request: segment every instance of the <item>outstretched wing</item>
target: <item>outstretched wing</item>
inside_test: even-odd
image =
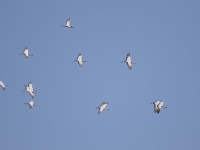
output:
[[[126,58],[126,62],[132,62],[131,58],[130,53],[128,53]]]
[[[29,88],[33,91],[34,91],[32,82],[29,82],[28,85]]]
[[[77,61],[80,66],[84,65],[83,64],[83,61],[81,53],[79,53],[77,57]]]
[[[33,108],[34,104],[34,101],[32,99],[29,103],[29,107],[30,109]]]
[[[71,27],[71,22],[69,17],[66,22],[66,26],[65,24],[66,27]]]
[[[5,90],[6,86],[1,80],[0,82],[0,87],[4,88],[2,89]]]
[[[158,107],[160,103],[160,101],[155,101],[154,104],[154,111],[155,113],[159,113],[160,111],[159,107]]]
[[[29,50],[26,46],[23,50],[23,53],[25,57],[29,57]]]
[[[164,102],[162,101],[161,100],[159,104],[158,105],[159,110],[160,109],[164,106]]]

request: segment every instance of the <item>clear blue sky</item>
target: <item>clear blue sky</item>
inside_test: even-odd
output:
[[[200,90],[200,17],[200,2],[193,0],[155,0],[103,1],[99,2],[90,0],[53,1],[41,0],[17,0],[0,0],[0,37],[1,41],[0,48],[0,79],[9,85],[5,92],[0,88],[0,150],[107,150],[161,150],[199,150],[200,128]],[[23,91],[24,85],[31,81],[37,90],[35,101],[38,106],[30,110],[23,104],[32,98]],[[150,103],[157,99],[162,99],[169,108],[161,110],[161,114],[155,114]],[[131,71],[121,62],[129,51],[136,64]],[[110,111],[106,111],[98,116],[96,108],[103,101],[109,102]],[[74,61],[79,52],[83,53],[83,58],[87,61],[81,69]],[[18,55],[26,45],[34,56],[28,59]],[[71,18],[73,29],[62,28],[67,18]]]

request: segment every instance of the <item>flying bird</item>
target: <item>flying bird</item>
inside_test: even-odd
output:
[[[79,53],[76,59],[77,60],[73,60],[76,61],[79,65],[81,68],[83,66],[83,62],[87,62],[85,60],[84,61],[81,53]]]
[[[160,113],[161,108],[166,108],[168,107],[164,106],[164,102],[159,100],[157,100],[157,101],[150,103],[154,105],[154,112],[156,113]]]
[[[27,103],[23,103],[26,104],[27,104],[29,108],[30,109],[31,109],[35,106],[38,106],[34,104],[34,100],[31,100]]]
[[[125,62],[130,70],[131,68],[132,70],[132,64],[134,64],[136,63],[133,63],[131,57],[130,53],[127,53],[126,59],[122,62]]]
[[[3,81],[0,81],[0,86],[4,91],[8,85],[7,86],[4,82],[3,84]]]
[[[98,112],[98,114],[102,113],[105,109],[106,111],[106,108],[108,104],[109,103],[103,102],[102,102],[98,108],[97,106]],[[109,110],[109,109],[108,108],[108,110]]]
[[[66,21],[66,25],[65,23],[64,27],[69,28],[73,28],[75,27],[71,26],[71,21],[69,17]]]
[[[29,50],[26,46],[21,53],[19,55],[23,54],[25,57],[25,58],[29,58],[29,57],[34,55],[30,54]]]
[[[33,99],[35,97],[35,93],[36,89],[33,88],[33,86],[32,82],[29,82],[28,84],[24,86],[26,92],[28,92],[32,97]]]

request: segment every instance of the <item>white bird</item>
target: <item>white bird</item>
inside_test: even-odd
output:
[[[22,52],[23,53],[18,54],[21,55],[22,54],[26,57],[24,58],[29,58],[29,57],[34,55],[30,54],[29,49],[26,47],[25,47]]]
[[[7,86],[4,82],[3,84],[3,81],[0,81],[0,86],[4,91],[8,85]]]
[[[35,97],[35,93],[36,89],[34,89],[32,83],[30,81],[28,84],[24,86],[26,91],[32,96],[33,99]]]
[[[108,104],[109,103],[103,102],[102,102],[98,108],[97,106],[98,111],[98,115],[99,114],[105,110],[106,110],[106,108]],[[108,110],[109,110],[109,109],[108,108]]]
[[[35,106],[38,106],[34,104],[34,100],[31,100],[27,103],[23,103],[26,104],[30,107],[28,108],[31,109]]]
[[[131,59],[130,53],[127,53],[126,59],[124,61],[127,65],[129,69],[132,69],[132,64],[134,64]]]
[[[159,100],[156,101],[151,103],[152,104],[154,104],[154,111],[155,113],[159,113],[161,109],[162,108],[166,108],[168,107],[164,106],[164,102]]]
[[[75,27],[71,26],[71,22],[69,17],[66,21],[66,23],[64,27],[70,28],[74,28]]]
[[[83,62],[87,62],[83,60],[82,54],[80,53],[79,53],[76,59],[76,60],[73,61],[79,62],[78,63],[81,68],[83,64]]]

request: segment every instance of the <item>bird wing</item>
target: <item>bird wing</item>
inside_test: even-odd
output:
[[[30,55],[29,54],[29,50],[27,49],[26,48],[23,52],[23,54],[27,59]]]
[[[0,80],[0,85],[3,89],[4,91],[6,89],[6,85],[1,81]]]
[[[128,53],[127,52],[126,61],[129,56],[130,58],[130,53]]]
[[[77,60],[80,66],[81,65],[83,64],[82,56],[81,53],[79,56],[78,54]]]
[[[127,65],[129,69],[132,69],[132,63],[131,62],[127,62]]]
[[[161,100],[159,104],[158,105],[159,110],[160,109],[164,106],[164,102],[162,101]]]
[[[70,18],[68,18],[66,22],[66,25],[64,26],[71,27]]]
[[[28,55],[29,54],[29,50],[26,46],[23,51],[23,53]]]
[[[107,105],[107,103],[102,103],[100,107],[101,112],[102,111],[106,109]]]
[[[80,55],[82,54],[78,55],[77,59],[80,60],[82,60],[82,55]]]
[[[33,91],[26,91],[34,98],[35,95]]]
[[[23,52],[28,51],[28,47],[25,47],[23,50]]]
[[[79,53],[78,54],[77,58],[83,54]]]
[[[30,81],[30,83],[28,83],[28,87],[33,91],[33,85]]]
[[[102,106],[106,104],[106,102],[103,102],[99,105]]]
[[[154,112],[159,112],[159,107],[158,106],[160,103],[160,101],[155,101],[154,104]]]
[[[34,104],[34,101],[32,99],[29,103],[30,108],[32,108]]]
[[[4,85],[4,84],[1,80],[0,82],[0,86],[3,87]]]
[[[128,62],[132,63],[131,56],[127,56],[126,58],[126,62]]]

